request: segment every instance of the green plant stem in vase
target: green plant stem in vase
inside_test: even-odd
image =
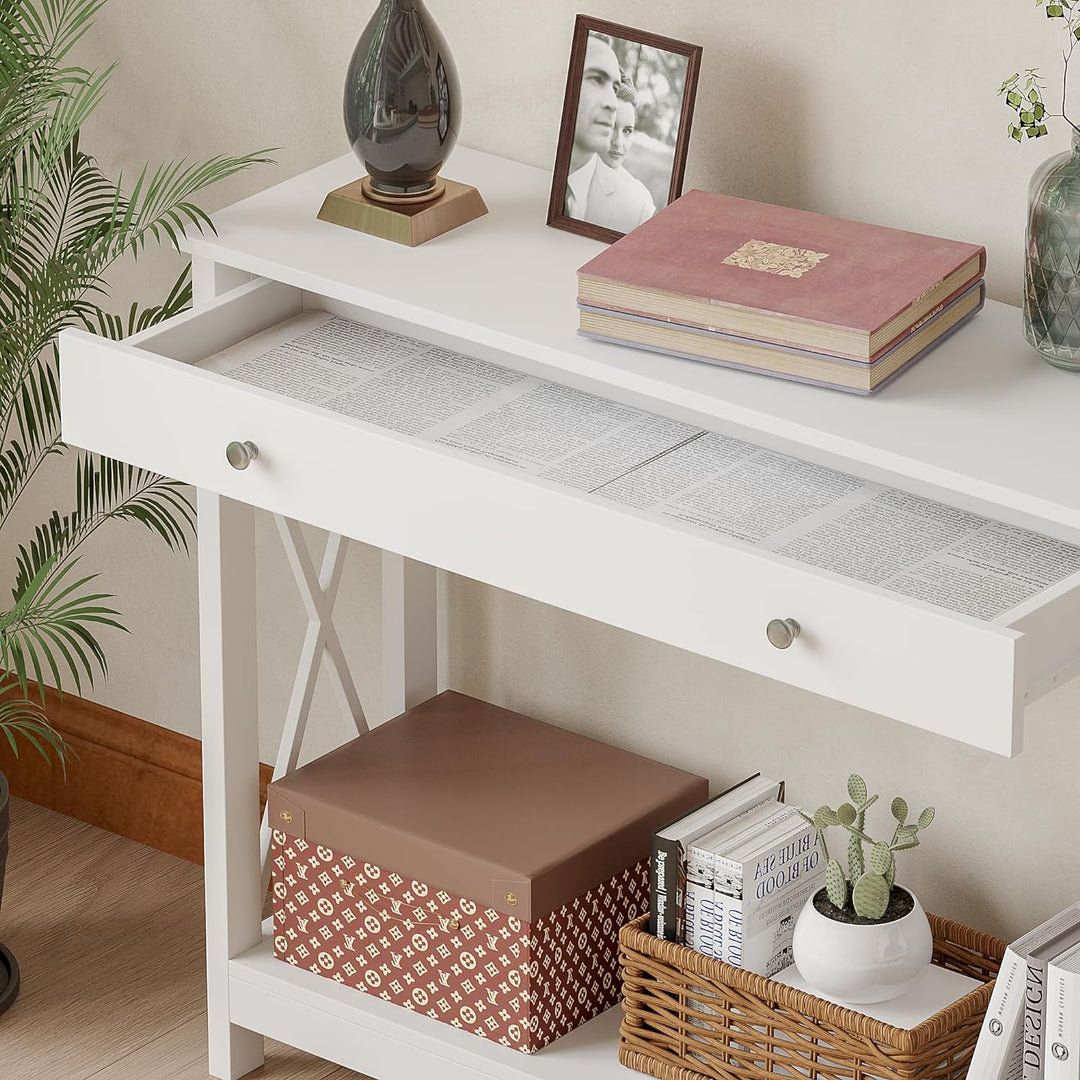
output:
[[[1024,331],[1026,339],[1049,364],[1067,370],[1080,370],[1080,133],[1073,129],[1071,149],[1050,158],[1037,168],[1030,183],[1026,244]]]
[[[1080,128],[1069,117],[1066,110],[1069,64],[1080,36],[1080,2],[1076,0],[1034,0],[1049,20],[1067,33],[1061,81],[1062,112],[1049,113],[1045,99],[1045,85],[1036,68],[1013,74],[997,90],[1012,114],[1007,129],[1008,136],[1019,144],[1048,134],[1047,120],[1055,116],[1068,123],[1072,134],[1072,148],[1049,159],[1037,168],[1030,183],[1026,235],[1025,287],[1023,324],[1025,337],[1043,359],[1057,368],[1080,371]]]

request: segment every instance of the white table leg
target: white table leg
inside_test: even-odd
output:
[[[230,1023],[228,973],[229,959],[257,945],[261,937],[261,913],[259,839],[259,772],[255,614],[254,509],[249,506],[200,489],[198,493],[198,539],[202,728],[208,1037],[210,1074],[218,1080],[235,1080],[263,1064],[263,1037]]]
[[[439,622],[436,569],[384,550],[382,560],[383,692],[383,718],[389,719],[433,696],[438,692]]]

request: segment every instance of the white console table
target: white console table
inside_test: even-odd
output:
[[[333,628],[331,611],[347,537],[384,549],[384,703],[389,716],[437,691],[437,566],[1003,754],[1020,750],[1025,702],[1076,672],[1080,661],[1080,574],[1036,595],[1004,623],[983,621],[614,505],[204,370],[202,359],[308,308],[323,309],[1072,542],[1080,541],[1080,471],[1075,467],[1080,381],[1041,364],[1020,340],[1019,312],[997,303],[878,397],[865,399],[587,341],[576,335],[575,270],[599,249],[598,243],[544,227],[548,173],[459,148],[448,174],[481,189],[490,215],[414,250],[316,221],[323,196],[357,176],[356,160],[345,156],[219,213],[217,236],[192,237],[196,309],[119,345],[71,330],[61,340],[63,432],[67,441],[198,486],[210,1064],[215,1078],[238,1078],[260,1064],[265,1034],[384,1080],[475,1077],[595,1080],[626,1075],[614,1058],[619,1010],[611,1011],[531,1059],[275,961],[261,923],[256,692],[253,520],[256,507],[275,514],[309,613],[309,626],[278,763],[279,773],[294,766],[322,651],[342,703],[362,731],[366,721]],[[317,525],[333,534],[321,570],[312,565],[295,523]],[[784,652],[771,646],[764,631],[771,618],[797,618],[803,635]],[[259,457],[242,471],[230,466],[224,450],[233,441],[255,443]]]

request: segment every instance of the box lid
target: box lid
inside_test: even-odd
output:
[[[446,691],[271,784],[268,796],[271,827],[531,922],[537,920],[649,855],[651,831],[702,802],[709,792],[706,779],[452,691]]]

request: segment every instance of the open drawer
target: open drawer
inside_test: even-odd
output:
[[[702,524],[702,485],[678,512],[657,510],[637,496],[679,457],[717,446],[724,433],[684,433],[658,409],[627,422],[650,449],[638,464],[623,459],[623,444],[602,440],[568,465],[559,455],[587,422],[603,427],[623,406],[593,398],[593,413],[566,397],[567,430],[550,421],[563,388],[511,370],[488,404],[474,387],[454,401],[463,419],[441,417],[430,430],[401,418],[415,403],[373,423],[371,398],[386,380],[345,391],[333,405],[313,403],[302,378],[286,394],[203,365],[205,360],[255,335],[281,335],[279,324],[313,308],[367,323],[371,315],[277,282],[257,281],[119,344],[71,329],[60,337],[63,437],[71,443],[367,543],[1008,756],[1020,751],[1024,702],[1071,674],[1080,653],[1072,628],[1080,623],[1080,550],[1035,536],[1044,564],[1061,554],[1059,580],[1031,587],[1002,614],[978,617],[925,602],[926,586],[905,592],[838,573],[836,559],[793,557],[792,550],[822,551],[821,540],[794,548]],[[789,457],[768,463],[786,475],[793,495],[780,497],[774,485],[758,500],[775,515],[819,481]],[[834,539],[862,497],[854,483],[822,512]],[[511,426],[528,396],[544,397],[548,427]],[[256,445],[259,455],[243,470],[229,464],[226,447],[247,442]],[[1016,539],[1011,527],[981,519],[1001,549]],[[786,649],[783,630],[770,622],[795,619],[802,632]],[[546,454],[558,467],[524,467],[524,457]],[[619,481],[591,484],[588,471],[607,468]],[[436,379],[423,392],[453,397],[456,391]],[[401,334],[425,335],[400,322]]]

